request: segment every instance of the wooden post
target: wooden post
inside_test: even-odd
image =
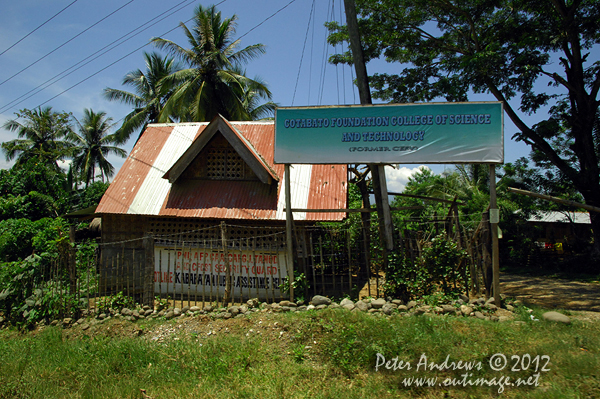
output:
[[[482,250],[481,257],[482,255],[481,270],[487,299],[492,296],[492,284],[493,280],[492,275],[493,274],[492,259],[491,230],[489,220],[489,209],[482,214],[482,231],[481,235],[482,237],[481,242]]]
[[[490,192],[490,224],[492,240],[492,250],[493,288],[493,293],[496,306],[501,307],[499,272],[499,251],[498,234],[499,212],[497,207],[496,194],[496,186],[495,165],[490,163],[489,168]]]
[[[228,257],[228,252],[227,233],[226,229],[225,222],[221,222],[221,237],[224,256],[225,267],[226,275],[225,290],[223,300],[223,305],[225,306],[230,302],[231,298],[231,290],[232,286],[231,281],[231,270]]]
[[[597,207],[586,204],[584,204],[577,202],[563,199],[546,195],[535,193],[529,191],[508,187],[507,190],[514,193],[533,197],[566,205],[580,208],[585,209],[589,211],[596,212],[600,212],[600,207]]]
[[[71,225],[69,232],[70,241],[68,261],[69,280],[70,284],[69,286],[70,294],[72,295],[76,292],[77,286],[77,281],[76,258],[75,235],[76,230],[74,225]]]
[[[293,256],[293,239],[292,235],[293,223],[293,219],[291,197],[290,164],[285,164],[284,168],[285,184],[286,224],[286,260],[290,299],[292,302],[294,299],[294,290],[293,285],[294,279]]]
[[[384,165],[379,164],[377,165],[370,165],[374,183],[378,181],[378,184],[374,184],[374,190],[377,208],[384,241],[384,246],[387,252],[392,252],[394,249],[392,222],[388,196],[387,185],[385,174],[385,169]],[[387,266],[387,257],[385,257],[384,262]]]
[[[310,255],[310,256],[312,268],[313,286],[312,284],[313,292],[313,296],[317,294],[316,272],[315,256],[314,255],[313,233],[311,232],[309,233]],[[307,295],[304,299],[308,300],[309,296]]]
[[[347,240],[348,260],[348,276],[349,280],[348,287],[349,293],[352,289],[352,261],[351,242],[350,231],[347,230],[346,233]]]
[[[357,78],[357,83],[361,104],[372,104],[368,81],[368,77],[359,33],[355,5],[354,0],[344,0],[346,19],[347,24],[351,50]]]
[[[375,198],[379,217],[379,221],[381,240],[384,248],[383,255],[384,269],[387,269],[387,253],[393,251],[394,247],[391,214],[390,212],[384,166],[371,164],[369,165],[373,179]],[[356,73],[360,100],[362,105],[368,105],[372,104],[367,73],[358,26],[354,0],[344,0],[345,10],[351,50]]]
[[[153,237],[149,234],[145,235],[143,240],[145,265],[143,271],[143,277],[144,275],[143,284],[143,296],[142,301],[143,305],[147,305],[151,307],[154,305],[153,300],[154,289],[153,285],[154,265],[154,241]]]

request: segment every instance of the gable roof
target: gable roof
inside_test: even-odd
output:
[[[169,180],[170,183],[174,183],[199,154],[202,150],[217,133],[221,133],[264,184],[270,184],[273,180],[277,181],[279,180],[275,172],[271,169],[249,141],[233,126],[220,115],[217,115],[206,127],[201,134],[197,137],[183,154],[164,175],[163,177]]]
[[[223,219],[285,220],[285,192],[282,182],[284,178],[284,164],[274,164],[274,122],[229,122],[219,117],[210,123],[150,124],[138,141],[106,192],[96,210],[96,214],[132,214],[154,216],[170,216]],[[345,209],[347,205],[347,167],[343,165],[291,165],[291,179],[292,207],[304,209]],[[202,136],[213,137],[219,131],[229,142],[234,141],[244,154],[239,153],[258,176],[257,170],[264,176],[259,181],[220,181],[216,180],[176,181],[209,141]],[[321,221],[343,220],[345,213],[326,213],[294,212],[294,220]],[[264,184],[263,179],[270,180],[271,184]]]

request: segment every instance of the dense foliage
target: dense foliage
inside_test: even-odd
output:
[[[46,164],[38,163],[34,160],[30,160],[22,165],[16,165],[12,168],[7,170],[0,170],[0,220],[27,218],[33,221],[47,217],[58,217],[74,210],[86,208],[97,204],[108,187],[108,183],[97,181],[90,184],[85,187],[78,188],[69,181],[69,175]]]
[[[78,243],[76,253],[76,264],[80,270],[73,274],[67,267],[72,246],[69,235],[71,221],[60,217],[72,211],[97,205],[109,184],[98,181],[90,183],[92,170],[96,161],[88,162],[88,169],[83,173],[74,173],[70,170],[66,173],[56,164],[62,155],[78,156],[79,146],[64,140],[60,145],[47,144],[47,148],[54,149],[60,148],[70,150],[65,152],[43,150],[45,158],[22,145],[19,150],[22,155],[11,169],[0,170],[0,317],[17,326],[26,327],[38,321],[76,315],[80,307],[77,296],[92,288],[96,278],[95,270],[89,270],[89,265],[95,255],[96,244],[92,242]],[[85,283],[90,287],[80,287],[77,294],[73,288],[78,276],[86,275]],[[47,116],[50,120],[45,126],[52,126],[54,116],[40,110],[22,115]],[[52,135],[46,131],[46,137],[68,140],[73,138],[72,132]],[[8,159],[16,153],[14,142],[4,148]],[[88,131],[85,127],[93,125],[85,122],[80,125],[82,134]],[[78,185],[77,177],[82,177],[84,185]],[[97,115],[90,110],[86,115]],[[40,124],[39,118],[34,122]]]
[[[27,327],[42,320],[49,321],[61,316],[77,314],[81,306],[79,305],[76,293],[70,293],[64,278],[55,278],[51,280],[44,279],[43,273],[47,273],[47,269],[42,266],[41,258],[36,255],[31,255],[23,260],[8,263],[0,264],[0,311],[5,319],[9,320],[13,324],[20,327]]]
[[[445,295],[457,295],[465,292],[465,286],[467,286],[467,277],[463,262],[467,255],[466,250],[459,248],[456,242],[450,239],[443,233],[434,237],[426,244],[420,257],[414,262],[404,254],[396,252],[390,254],[388,268],[383,289],[386,296],[390,296],[400,298],[406,301],[410,299],[431,295],[437,292],[441,292]]]
[[[45,218],[35,221],[28,219],[8,219],[0,222],[0,258],[3,261],[16,261],[21,260],[35,253],[48,261],[59,256],[60,246],[69,239],[69,228],[66,220],[61,218]]]
[[[79,242],[75,247],[75,278],[79,277],[79,288],[77,292],[72,290],[73,278],[66,267],[72,248],[69,237],[69,226],[67,220],[60,218],[46,218],[35,221],[24,219],[12,219],[0,221],[0,296],[0,313],[5,319],[18,326],[25,327],[42,320],[50,321],[58,317],[77,315],[82,305],[78,299],[89,293],[93,293],[96,288],[96,278],[95,267],[92,267],[96,254],[97,244],[93,241]]]

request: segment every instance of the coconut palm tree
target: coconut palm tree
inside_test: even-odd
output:
[[[72,131],[69,121],[70,114],[53,112],[49,106],[33,110],[25,109],[16,114],[17,118],[6,122],[2,127],[12,132],[17,132],[19,138],[14,140],[2,143],[1,147],[5,154],[7,162],[16,158],[15,166],[24,164],[31,159],[36,159],[40,162],[50,166],[55,170],[60,170],[57,161],[63,159],[68,155],[70,144],[63,139]],[[22,118],[22,123],[17,119]]]
[[[208,121],[218,114],[230,120],[251,120],[252,116],[243,100],[244,88],[250,86],[255,93],[270,99],[272,95],[264,83],[246,77],[235,69],[264,53],[266,48],[261,44],[252,45],[239,50],[240,40],[234,40],[237,16],[224,19],[214,6],[206,8],[198,6],[195,11],[193,25],[190,30],[184,23],[179,23],[187,38],[190,48],[185,48],[169,40],[153,37],[152,42],[158,47],[167,51],[187,64],[189,68],[178,71],[163,79],[170,85],[177,87],[161,112],[160,121],[167,121],[169,117],[178,116],[180,120],[197,121]]]
[[[249,114],[251,120],[258,120],[273,117],[277,104],[271,101],[263,103],[261,102],[269,99],[261,88],[266,87],[266,83],[259,76],[255,76],[253,79],[241,81],[242,91],[241,99],[243,106]],[[240,75],[245,76],[247,71],[241,69],[238,65],[231,69]]]
[[[114,154],[124,158],[127,154],[127,152],[113,144],[120,142],[116,134],[107,134],[112,126],[112,118],[106,117],[106,113],[101,111],[97,113],[90,109],[85,109],[83,118],[81,122],[75,119],[80,134],[73,132],[69,135],[69,140],[74,144],[72,163],[73,168],[79,175],[87,187],[90,181],[94,181],[96,168],[100,169],[101,177],[103,182],[114,174],[114,168],[110,162],[105,158],[108,154]]]
[[[149,53],[144,52],[146,68],[145,72],[139,69],[130,72],[123,78],[123,85],[133,86],[134,93],[121,90],[109,88],[104,89],[104,96],[109,100],[122,102],[133,106],[134,110],[126,116],[122,125],[117,131],[118,144],[125,143],[134,131],[139,130],[141,135],[148,123],[156,123],[164,105],[171,92],[171,87],[162,83],[163,78],[172,74],[181,68],[180,64],[171,57],[163,57],[155,52]]]

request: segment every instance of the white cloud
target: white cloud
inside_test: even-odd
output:
[[[403,192],[406,185],[410,177],[415,174],[419,172],[423,168],[428,169],[430,168],[424,165],[420,165],[413,168],[404,167],[400,167],[394,168],[390,166],[385,166],[386,179],[387,183],[387,187],[389,192],[399,193]]]
[[[65,172],[68,172],[69,168],[72,163],[72,160],[68,159],[64,160],[58,160],[57,163],[60,168]]]
[[[17,136],[15,132],[10,132],[2,127],[8,120],[12,118],[4,114],[0,114],[0,143],[1,143],[15,139]],[[15,161],[7,161],[3,150],[0,150],[0,169],[7,169],[11,168]]]

